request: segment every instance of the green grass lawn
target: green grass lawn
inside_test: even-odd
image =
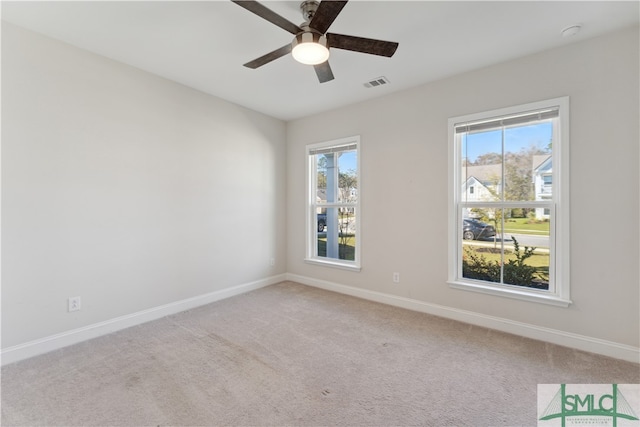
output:
[[[355,259],[355,236],[348,236],[343,239],[341,236],[339,239],[339,259],[354,261]],[[318,256],[326,257],[326,237],[318,237]],[[345,244],[342,243],[344,240]]]
[[[550,224],[548,221],[537,221],[526,218],[510,218],[505,220],[505,233],[529,234],[538,235],[548,235]]]
[[[465,244],[465,248],[470,248],[482,255],[490,261],[494,260],[500,262],[501,256],[499,249],[497,249],[486,247],[475,247],[471,245],[467,246]],[[543,254],[535,253],[530,257],[526,259],[526,264],[537,267],[545,267],[548,271],[549,263],[549,253]],[[513,250],[505,249],[505,262],[511,259],[516,259]]]

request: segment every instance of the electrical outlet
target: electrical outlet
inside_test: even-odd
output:
[[[70,297],[68,300],[68,312],[80,311],[81,307],[81,297],[77,296],[79,297]]]
[[[270,266],[273,267],[275,266],[275,258],[271,258],[270,261]]]
[[[393,275],[393,282],[395,283],[399,283],[400,281],[400,273],[398,272],[394,272]]]

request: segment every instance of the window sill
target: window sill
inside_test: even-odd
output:
[[[305,258],[304,262],[311,264],[341,269],[358,272],[361,271],[361,267],[353,262],[344,262],[328,260],[324,259],[312,258]]]
[[[476,292],[510,298],[539,303],[563,307],[568,307],[573,301],[562,298],[556,295],[533,290],[517,289],[509,287],[495,286],[487,284],[455,281],[448,281],[451,288]]]

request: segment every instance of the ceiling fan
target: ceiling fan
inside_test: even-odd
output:
[[[231,0],[236,4],[287,31],[295,35],[293,42],[275,50],[245,64],[245,67],[255,69],[290,53],[298,61],[304,64],[313,65],[320,83],[328,82],[335,78],[328,62],[330,48],[335,48],[388,57],[392,57],[398,47],[398,43],[326,32],[349,0],[324,0],[320,2],[313,0],[303,1],[300,6],[305,21],[299,27],[256,1]]]

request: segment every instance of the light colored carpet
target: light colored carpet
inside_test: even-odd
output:
[[[437,317],[370,302],[293,283],[285,282],[215,303],[4,367],[2,371],[2,425],[127,426],[191,425],[327,425],[334,426],[373,425],[480,426],[537,424],[537,383],[640,383],[640,365],[590,354]]]

